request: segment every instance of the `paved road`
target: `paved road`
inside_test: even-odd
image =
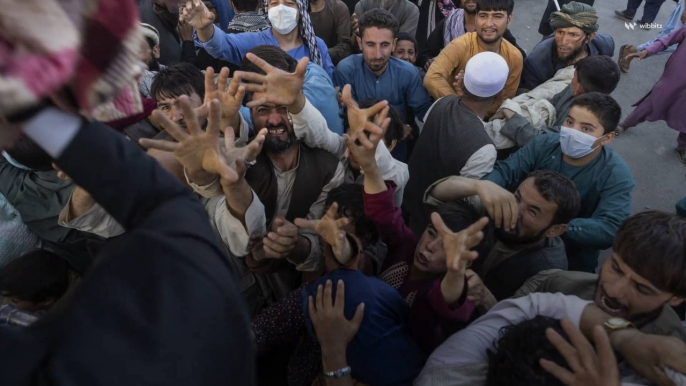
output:
[[[637,185],[633,193],[632,214],[650,208],[674,212],[675,203],[686,195],[686,165],[680,164],[675,151],[677,132],[671,129],[663,121],[644,123],[630,130],[615,140],[611,145],[623,158],[630,168]],[[633,109],[632,105],[648,92],[661,75],[669,55],[659,55],[639,62],[634,59],[629,73],[623,74],[618,87],[612,95],[621,106],[624,119]],[[600,33],[611,35],[615,41],[615,59],[617,58],[619,47],[624,44],[633,44],[637,45],[654,38],[660,30],[625,29],[624,22],[614,16],[614,9],[625,9],[626,0],[596,0],[595,6],[599,14]],[[528,52],[541,40],[537,30],[548,0],[515,0],[514,16],[510,29],[517,39],[518,44]],[[666,0],[662,6],[655,23],[664,23],[677,5],[673,0]],[[637,16],[642,16],[643,7],[640,7]]]

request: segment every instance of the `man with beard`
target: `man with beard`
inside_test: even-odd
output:
[[[592,91],[575,98],[559,134],[553,133],[538,136],[505,160],[496,162],[494,170],[483,178],[513,192],[522,181],[523,177],[536,170],[548,170],[560,173],[574,182],[580,194],[582,205],[577,217],[569,222],[568,229],[563,236],[570,270],[594,272],[598,264],[599,250],[611,247],[618,228],[631,212],[631,193],[635,184],[628,167],[621,157],[607,146],[614,138],[622,109],[612,97]],[[501,194],[502,190],[490,189],[482,198],[497,227],[514,228],[517,217],[517,203],[512,195]]]
[[[165,65],[170,65],[180,61],[182,52],[182,43],[177,28],[178,27],[179,15],[178,7],[184,2],[180,0],[137,0],[140,17],[142,22],[150,25],[156,29],[159,35],[158,42],[159,40],[160,53],[159,62]]]
[[[514,4],[512,0],[478,0],[477,5],[476,32],[464,34],[447,45],[436,58],[428,70],[424,80],[424,85],[431,96],[436,99],[448,95],[456,94],[453,83],[460,71],[464,71],[469,59],[479,53],[489,51],[496,53],[503,57],[508,65],[510,72],[502,94],[493,104],[488,111],[487,116],[493,115],[504,99],[513,98],[519,85],[522,68],[522,56],[518,49],[502,37],[511,21]]]
[[[567,230],[567,223],[576,217],[580,207],[579,193],[571,180],[555,172],[540,170],[532,173],[522,182],[513,194],[489,181],[482,181],[456,176],[448,177],[438,181],[427,189],[425,200],[428,204],[438,205],[450,201],[465,199],[485,214],[486,210],[482,203],[485,199],[484,194],[493,194],[491,190],[495,190],[504,195],[512,194],[518,205],[516,226],[508,231],[503,228],[495,228],[495,243],[489,254],[477,260],[470,268],[474,271],[472,280],[475,284],[480,278],[484,284],[481,306],[488,310],[497,301],[510,297],[531,277],[542,271],[553,269],[567,269],[567,260],[563,242],[560,236]]]
[[[550,26],[556,30],[554,36],[540,42],[525,59],[520,88],[527,91],[532,90],[539,85],[552,78],[558,70],[571,65],[586,57],[596,55],[606,55],[612,57],[614,52],[614,41],[611,36],[602,34],[595,34],[599,27],[597,23],[598,19],[596,10],[591,6],[577,2],[572,2],[562,7],[561,11],[553,13],[550,20]]]
[[[341,61],[334,72],[333,79],[334,86],[342,88],[347,84],[352,85],[352,95],[354,100],[376,99],[385,100],[396,109],[407,123],[408,119],[407,106],[421,122],[431,104],[431,99],[422,85],[421,75],[416,67],[410,63],[392,56],[397,41],[396,36],[398,32],[398,21],[390,12],[377,8],[364,13],[359,22],[360,35],[356,38],[363,54],[353,55]]]
[[[619,229],[613,247],[613,254],[606,260],[598,274],[575,272],[562,272],[542,273],[532,278],[517,294],[522,295],[532,292],[546,292],[577,296],[585,300],[593,300],[596,306],[614,318],[617,326],[624,320],[630,322],[643,333],[672,336],[686,341],[686,332],[672,307],[682,304],[686,296],[684,275],[686,264],[686,220],[675,215],[657,211],[647,211],[632,216],[625,221]]]

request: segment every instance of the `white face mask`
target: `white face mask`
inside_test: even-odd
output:
[[[571,158],[577,159],[586,156],[596,149],[593,144],[600,139],[574,129],[562,126],[560,133],[560,139],[561,149],[564,154]]]
[[[279,33],[284,35],[292,32],[297,25],[297,17],[298,13],[297,9],[280,4],[280,5],[273,7],[268,10],[268,18],[273,28]]]

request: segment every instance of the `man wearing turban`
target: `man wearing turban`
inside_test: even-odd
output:
[[[520,89],[531,90],[553,77],[556,72],[560,69],[574,64],[585,57],[595,55],[602,55],[613,56],[614,48],[614,41],[611,36],[596,33],[599,27],[597,12],[592,6],[578,2],[571,2],[562,7],[560,11],[553,13],[550,19],[550,26],[555,31],[554,36],[547,38],[538,44],[525,59]]]

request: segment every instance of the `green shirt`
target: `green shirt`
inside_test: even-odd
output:
[[[537,170],[550,170],[564,175],[576,184],[581,200],[581,207],[577,217],[568,223],[568,230],[563,236],[569,262],[569,269],[594,273],[598,262],[599,250],[611,247],[617,230],[621,224],[631,214],[631,193],[634,187],[634,181],[628,167],[618,154],[608,147],[604,147],[594,160],[583,166],[574,166],[564,162],[558,134],[551,133],[546,135],[539,136],[505,160],[497,162],[493,171],[483,178],[497,184],[510,191],[515,191],[528,174]]]

